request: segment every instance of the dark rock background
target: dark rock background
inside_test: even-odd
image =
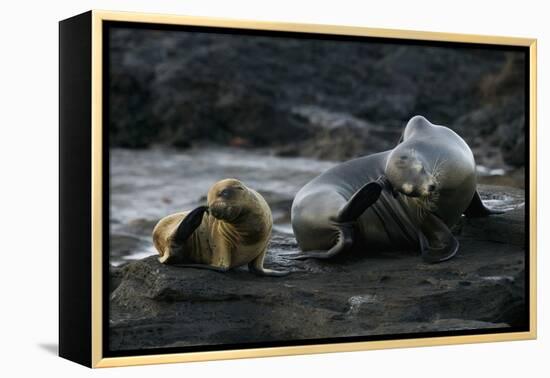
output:
[[[338,41],[208,33],[114,28],[110,36],[110,142],[113,147],[145,148],[155,144],[184,147],[205,143],[243,147],[270,147],[284,156],[307,156],[335,160],[342,160],[391,148],[396,142],[404,125],[413,115],[422,114],[433,122],[451,127],[464,137],[475,152],[478,163],[491,168],[520,167],[524,165],[524,117],[525,55],[521,52],[476,48],[464,48],[370,42]]]

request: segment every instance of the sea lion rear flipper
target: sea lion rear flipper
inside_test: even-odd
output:
[[[340,210],[336,218],[337,222],[351,222],[356,220],[363,212],[377,201],[383,189],[388,184],[386,177],[382,177],[374,181],[370,182],[366,184],[357,191]]]
[[[177,245],[185,242],[200,225],[204,214],[209,208],[205,206],[200,206],[193,210],[188,214],[185,217],[180,223],[173,237],[173,242]]]
[[[488,209],[483,203],[478,192],[476,190],[470,204],[464,213],[466,217],[471,218],[485,217],[491,215],[504,213],[503,211]]]
[[[418,235],[420,244],[420,248],[423,260],[430,263],[436,263],[445,261],[453,257],[459,249],[459,242],[453,235],[445,223],[438,217],[434,214],[428,213],[425,217]]]
[[[301,260],[310,258],[325,259],[331,258],[349,249],[353,243],[353,224],[361,214],[378,200],[383,189],[390,185],[385,177],[380,178],[366,184],[356,191],[348,201],[339,211],[334,220],[336,224],[338,234],[337,235],[335,244],[328,250],[321,250],[307,251],[296,256],[289,257],[290,259]]]
[[[352,246],[353,242],[353,227],[351,223],[343,224],[338,226],[338,234],[336,242],[334,246],[327,250],[321,250],[307,251],[303,253],[293,256],[289,257],[289,259],[294,260],[302,260],[312,258],[323,259],[327,259],[333,257],[346,251]]]

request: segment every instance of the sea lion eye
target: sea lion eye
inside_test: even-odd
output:
[[[229,198],[231,194],[231,191],[228,189],[222,189],[224,190],[220,191],[219,196],[225,198]]]

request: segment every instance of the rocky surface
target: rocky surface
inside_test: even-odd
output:
[[[284,156],[306,156],[338,160],[364,155],[390,148],[395,144],[407,120],[419,113],[433,122],[449,126],[462,135],[474,151],[478,163],[489,167],[520,166],[524,164],[524,117],[525,55],[521,52],[506,52],[498,49],[452,48],[444,46],[400,45],[386,43],[264,37],[211,33],[142,30],[114,28],[110,36],[110,141],[112,146],[137,148],[158,144],[185,147],[206,143],[247,147],[272,147]]]
[[[111,268],[110,329],[110,347],[114,350],[307,339],[353,336],[496,328],[524,325],[526,321],[524,289],[525,275],[524,216],[523,191],[496,187],[482,187],[482,198],[488,203],[509,211],[503,214],[481,219],[464,219],[453,229],[461,244],[458,256],[447,262],[433,265],[423,263],[416,253],[409,251],[343,256],[331,261],[306,260],[301,262],[287,258],[299,250],[292,235],[274,232],[265,266],[292,271],[290,275],[281,278],[257,277],[242,268],[226,273],[195,269],[186,269],[162,265],[152,256]]]

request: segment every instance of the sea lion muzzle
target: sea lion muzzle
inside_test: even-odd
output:
[[[209,206],[210,214],[214,217],[218,219],[230,222],[238,218],[241,212],[241,208],[237,206],[229,204],[224,201],[218,201]]]

